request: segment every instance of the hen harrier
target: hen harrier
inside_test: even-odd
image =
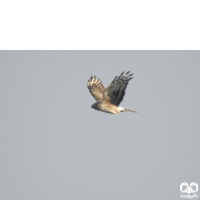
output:
[[[90,76],[92,77],[88,80],[87,86],[90,92],[97,102],[92,105],[91,108],[93,108],[99,111],[101,111],[113,114],[117,114],[121,112],[125,112],[128,111],[137,113],[136,112],[119,106],[124,97],[126,88],[129,82],[133,77],[131,76],[134,74],[129,74],[130,70],[126,73],[122,72],[120,76],[116,76],[109,86],[105,89],[101,81],[94,76]]]

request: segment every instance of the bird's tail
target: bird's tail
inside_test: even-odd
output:
[[[132,112],[136,113],[138,112],[127,109],[124,108],[123,112]]]

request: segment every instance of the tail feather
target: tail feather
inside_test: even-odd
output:
[[[123,108],[125,109],[122,111],[127,112],[132,112],[136,113],[138,112],[127,109]]]

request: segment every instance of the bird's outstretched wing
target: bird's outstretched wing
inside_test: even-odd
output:
[[[127,73],[122,72],[120,76],[114,78],[114,79],[105,91],[104,94],[103,98],[103,102],[108,102],[117,106],[119,106],[119,105],[123,99],[124,95],[125,95],[125,91],[129,81],[133,78],[132,75],[134,74],[129,74],[130,71],[126,72]]]
[[[91,76],[91,77],[88,81],[87,86],[89,90],[92,95],[96,100],[98,102],[102,102],[103,98],[103,94],[105,90],[105,89],[102,83],[99,79],[96,78],[96,76]]]

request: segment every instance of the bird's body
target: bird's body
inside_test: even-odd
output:
[[[108,103],[107,104],[100,102],[96,103],[95,102],[95,106],[93,103],[92,109],[93,108],[97,110],[101,110],[100,111],[113,114],[117,114],[117,113],[121,112],[121,111],[120,107],[118,107],[112,104]]]
[[[125,91],[129,81],[130,79],[131,81],[133,73],[129,75],[129,72],[125,73],[123,71],[119,77],[115,77],[115,78],[108,87],[109,88],[105,89],[101,81],[94,76],[95,77],[92,76],[88,81],[87,85],[90,92],[97,102],[92,105],[92,107],[96,110],[104,112],[113,114],[117,114],[121,112],[125,112],[127,111],[134,112],[136,111],[129,110],[122,107],[119,107],[119,105],[123,99],[124,95],[125,95]]]

